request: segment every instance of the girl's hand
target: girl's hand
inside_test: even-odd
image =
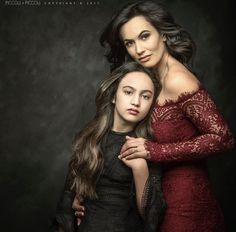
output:
[[[119,157],[121,159],[125,158],[128,160],[136,158],[141,158],[148,159],[150,158],[150,154],[149,153],[145,148],[145,141],[147,141],[143,138],[135,138],[127,136],[126,137],[126,141],[124,145],[122,147]]]
[[[124,158],[120,160],[123,161],[125,165],[127,165],[130,169],[131,167],[132,171],[141,171],[145,168],[147,168],[147,161],[145,159],[141,158],[137,158],[128,160],[129,159]]]

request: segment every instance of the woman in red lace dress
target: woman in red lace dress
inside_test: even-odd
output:
[[[225,151],[232,148],[234,143],[232,135],[226,123],[208,94],[190,68],[191,61],[195,47],[190,35],[180,26],[176,24],[172,16],[159,4],[152,2],[140,1],[140,2],[128,4],[115,15],[105,29],[101,37],[101,42],[107,49],[107,57],[113,68],[120,65],[127,60],[133,59],[143,65],[154,69],[162,87],[152,114],[152,125],[155,135],[156,141],[148,141],[142,138],[135,138],[127,137],[127,141],[123,147],[120,157],[130,159],[141,157],[163,164],[163,190],[167,205],[166,213],[160,231],[165,232],[224,232],[224,226],[222,214],[217,202],[210,188],[206,171],[205,162],[206,158],[219,152]]]

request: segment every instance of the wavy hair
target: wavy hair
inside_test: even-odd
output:
[[[166,39],[166,47],[169,53],[189,69],[191,69],[193,56],[194,56],[196,48],[195,44],[190,35],[190,34],[174,21],[174,19],[170,13],[159,3],[151,1],[137,1],[139,2],[129,3],[123,7],[120,11],[113,16],[111,20],[105,28],[102,33],[100,38],[100,42],[102,46],[108,48],[105,55],[111,64],[111,70],[119,66],[126,61],[132,60],[127,51],[120,37],[120,30],[123,25],[127,22],[133,18],[137,16],[144,16],[146,20],[154,26],[158,32],[162,34]]]
[[[96,197],[95,184],[96,186],[97,179],[103,167],[103,157],[101,147],[101,142],[103,138],[113,126],[114,109],[114,105],[112,102],[118,88],[119,83],[126,74],[137,71],[146,73],[152,81],[155,89],[152,106],[154,105],[159,89],[159,85],[154,73],[150,70],[135,62],[127,62],[115,70],[106,78],[102,82],[98,90],[96,97],[96,112],[95,116],[75,138],[72,151],[73,153],[69,165],[69,172],[71,181],[71,189],[74,189],[77,194],[84,197],[88,197],[92,199]],[[146,138],[151,138],[152,134],[150,122],[150,110],[148,115],[136,125],[134,132],[135,136]]]

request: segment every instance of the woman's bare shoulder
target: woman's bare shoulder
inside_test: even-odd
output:
[[[163,84],[163,88],[164,87],[166,92],[168,93],[173,97],[177,97],[182,94],[185,93],[197,91],[199,89],[200,83],[196,76],[187,69],[186,68],[181,66],[176,65],[172,67],[171,66]]]

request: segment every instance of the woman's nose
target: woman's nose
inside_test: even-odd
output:
[[[144,49],[138,41],[135,45],[135,50],[138,55],[141,55],[144,51]]]

